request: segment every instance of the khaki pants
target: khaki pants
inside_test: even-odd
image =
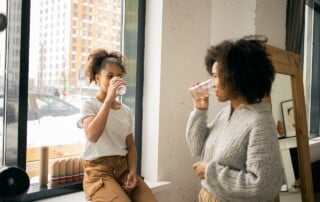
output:
[[[220,200],[207,191],[202,187],[199,193],[199,202],[220,202]]]
[[[155,202],[156,200],[153,194],[141,177],[138,177],[137,187],[132,191],[128,193],[121,188],[126,179],[128,172],[128,168],[127,161],[126,157],[118,156],[109,156],[90,161],[85,161],[84,166],[84,171],[83,188],[86,195],[87,199],[97,202]]]

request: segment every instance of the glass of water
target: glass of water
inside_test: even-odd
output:
[[[213,78],[209,79],[189,88],[189,89],[191,92],[193,98],[197,100],[198,99],[204,98],[209,96],[213,94]]]

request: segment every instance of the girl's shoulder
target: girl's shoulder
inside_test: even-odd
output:
[[[127,111],[126,112],[131,114],[132,113],[132,109],[127,105],[123,103],[121,104],[121,108],[123,111]]]
[[[87,99],[82,103],[85,105],[101,105],[102,104],[101,101],[99,101],[96,97],[92,97]]]
[[[89,110],[98,109],[100,108],[102,104],[97,98],[93,97],[92,97],[90,98],[89,98],[82,102],[81,111],[85,111]]]

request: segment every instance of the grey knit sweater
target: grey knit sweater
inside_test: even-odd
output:
[[[252,201],[256,202],[261,201],[265,202],[269,201],[273,201],[280,189],[283,179],[282,159],[281,159],[279,145],[276,133],[276,126],[269,105],[264,103],[260,103],[249,105],[240,105],[230,116],[231,106],[224,107],[221,111],[211,123],[207,125],[207,110],[202,110],[194,109],[191,113],[187,124],[186,135],[187,142],[193,157],[201,157],[201,160],[207,164],[205,172],[205,179],[201,182],[204,188],[222,201],[239,202],[243,201],[247,202]]]

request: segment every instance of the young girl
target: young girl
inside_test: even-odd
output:
[[[125,202],[129,201],[146,202],[152,202],[156,200],[151,191],[141,177],[137,176],[136,170],[137,164],[137,153],[133,135],[133,126],[132,113],[128,106],[118,102],[116,99],[117,95],[117,90],[121,85],[125,85],[125,81],[122,78],[126,73],[121,53],[115,52],[109,52],[105,50],[99,49],[89,55],[85,70],[86,75],[89,79],[90,83],[94,81],[100,88],[96,96],[84,102],[81,111],[81,118],[78,123],[79,127],[84,129],[87,140],[83,157],[85,159],[84,170],[83,188],[87,198],[93,201],[102,201]]]

